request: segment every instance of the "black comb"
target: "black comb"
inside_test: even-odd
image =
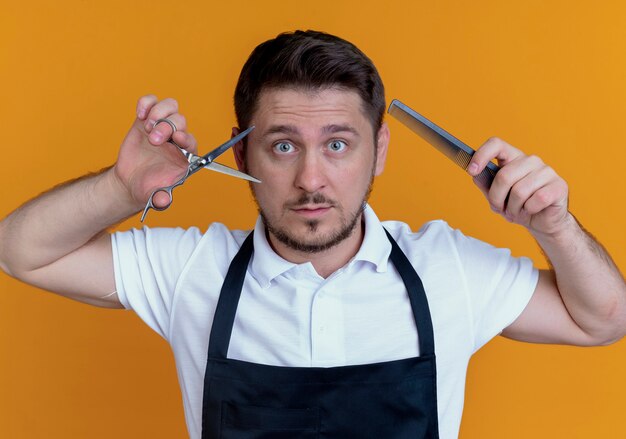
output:
[[[465,170],[469,164],[475,150],[470,147],[398,100],[394,99],[389,106],[388,113],[398,120],[452,160],[452,161]],[[474,178],[482,187],[489,189],[496,174],[500,169],[496,164],[489,162],[483,171]]]

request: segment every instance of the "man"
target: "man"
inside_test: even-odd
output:
[[[414,232],[401,222],[380,223],[366,202],[374,177],[383,171],[390,134],[384,122],[384,87],[372,62],[352,44],[333,36],[311,31],[283,34],[256,47],[243,69],[234,95],[239,128],[256,127],[249,136],[234,147],[238,167],[263,182],[251,187],[261,213],[253,233],[234,231],[214,222],[203,235],[196,229],[146,229],[108,235],[106,228],[140,211],[155,188],[173,183],[186,165],[179,152],[166,142],[170,137],[192,153],[197,147],[175,100],[145,96],[138,101],[136,119],[121,146],[116,164],[106,171],[63,185],[24,205],[0,223],[0,264],[5,272],[32,284],[93,305],[132,309],[173,346],[180,378],[190,437],[457,437],[460,422],[466,367],[471,355],[497,333],[526,342],[602,345],[619,340],[626,332],[626,289],[622,275],[602,247],[587,234],[567,210],[568,185],[537,157],[528,156],[499,139],[490,139],[475,154],[467,170],[475,176],[495,157],[502,167],[486,196],[493,210],[530,230],[548,257],[554,270],[537,272],[528,259],[511,258],[509,252],[466,237],[437,220]],[[155,205],[164,206],[167,198],[157,193]]]

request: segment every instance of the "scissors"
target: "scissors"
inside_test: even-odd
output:
[[[142,223],[150,209],[158,211],[166,210],[172,203],[173,199],[172,192],[174,188],[183,184],[192,175],[201,169],[205,168],[257,183],[261,183],[261,181],[249,175],[216,162],[214,160],[250,133],[256,127],[252,126],[210,152],[203,156],[196,155],[182,148],[171,139],[167,141],[178,148],[187,160],[188,164],[186,172],[182,177],[171,185],[155,189],[151,194],[141,216]],[[153,200],[155,195],[160,192],[166,193],[169,197],[169,201],[164,207],[158,207],[154,205]],[[173,122],[168,119],[159,119],[154,124],[154,128],[160,123],[167,123],[172,129],[174,133],[177,129]]]

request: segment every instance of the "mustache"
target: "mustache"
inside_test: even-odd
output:
[[[296,208],[307,205],[311,205],[322,204],[334,206],[336,204],[335,201],[327,197],[320,193],[314,193],[312,194],[304,193],[296,200],[286,203],[287,208]]]

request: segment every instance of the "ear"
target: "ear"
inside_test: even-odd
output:
[[[383,123],[379,129],[377,136],[376,168],[375,169],[374,175],[378,176],[383,172],[386,160],[388,148],[390,137],[390,132],[387,124]]]
[[[246,172],[245,159],[245,154],[244,149],[243,140],[241,140],[232,147],[235,158],[236,163],[239,171]],[[231,138],[236,136],[240,133],[240,129],[236,127],[232,128]]]

